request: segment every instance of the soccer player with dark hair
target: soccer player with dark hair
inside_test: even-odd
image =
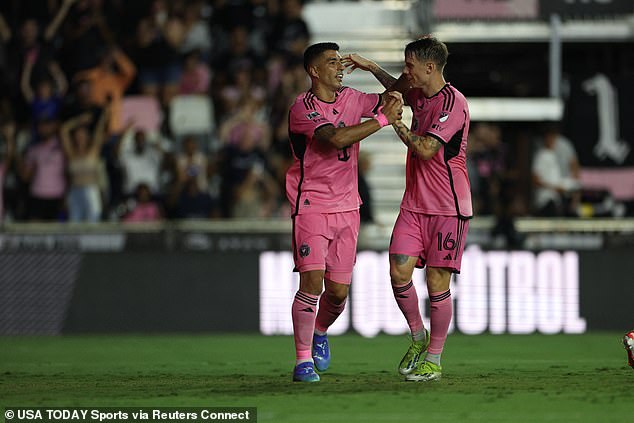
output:
[[[304,54],[304,66],[312,82],[311,89],[297,97],[289,112],[289,135],[294,161],[286,176],[286,190],[292,211],[292,242],[296,272],[300,272],[300,284],[292,305],[292,314],[296,355],[296,365],[293,372],[293,381],[316,382],[320,377],[314,370],[324,371],[329,367],[330,353],[326,331],[344,310],[356,256],[356,247],[360,223],[359,208],[361,203],[358,191],[358,169],[359,141],[401,118],[403,101],[400,93],[366,94],[342,85],[344,66],[336,43],[319,43],[308,47]],[[361,123],[362,117],[369,119]]]
[[[344,57],[343,62],[351,71],[357,68],[371,72],[387,88],[401,92],[414,113],[410,130],[400,119],[391,125],[408,148],[406,171],[406,187],[399,215],[395,224],[390,245],[390,275],[394,296],[409,325],[412,336],[412,343],[399,365],[399,372],[412,381],[426,381],[439,380],[442,372],[440,361],[453,312],[450,285],[452,273],[459,273],[464,246],[472,211],[470,188],[466,165],[466,148],[470,122],[468,105],[464,96],[444,79],[443,71],[448,55],[447,46],[435,38],[428,36],[409,43],[405,49],[405,63],[402,75],[396,80],[372,61],[355,54]],[[426,266],[426,279],[431,308],[429,332],[424,326],[419,308],[418,296],[411,280],[414,268]]]

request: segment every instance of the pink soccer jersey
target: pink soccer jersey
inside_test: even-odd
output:
[[[360,123],[362,117],[373,117],[379,104],[379,94],[366,94],[348,87],[342,87],[337,91],[335,101],[330,103],[319,100],[311,91],[300,94],[296,99],[289,112],[289,136],[295,161],[286,174],[286,193],[291,205],[293,215],[309,213],[331,213],[348,211],[358,209],[361,203],[358,191],[358,165],[359,143],[340,149],[326,143],[321,143],[313,138],[315,131],[322,126],[331,125],[338,127],[352,126]]]
[[[407,101],[413,112],[411,129],[415,134],[432,136],[442,143],[440,150],[430,159],[426,161],[418,157],[410,151],[407,158],[406,173],[406,188],[401,207],[406,210],[433,215],[457,216],[469,219],[473,215],[470,188],[466,164],[466,150],[470,119],[466,98],[450,84],[446,84],[438,93],[427,99],[419,88],[411,89],[407,94]]]

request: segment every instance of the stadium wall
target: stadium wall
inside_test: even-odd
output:
[[[297,275],[292,273],[292,257],[286,247],[286,235],[235,234],[192,240],[192,233],[176,236],[126,234],[114,234],[53,237],[26,235],[0,238],[0,335],[93,333],[254,332],[273,335],[290,333],[290,302],[297,286]],[[484,250],[473,244],[467,250],[462,272],[451,285],[456,313],[451,329],[465,333],[580,333],[590,330],[622,330],[632,325],[631,305],[634,301],[634,282],[631,259],[634,255],[634,248],[605,248],[595,251],[569,250],[524,250],[520,251]],[[365,250],[359,252],[349,306],[333,331],[341,332],[354,331],[367,337],[380,333],[405,333],[406,326],[393,301],[388,279],[386,252]],[[426,306],[423,272],[416,272],[415,281],[421,294],[421,304]]]

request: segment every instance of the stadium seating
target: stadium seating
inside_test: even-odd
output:
[[[123,115],[122,120],[125,124],[130,121],[134,121],[134,127],[145,131],[152,134],[157,133],[160,129],[163,119],[163,115],[158,100],[152,96],[136,95],[138,96],[126,96],[123,101],[122,113]]]
[[[209,97],[201,95],[181,95],[174,98],[170,103],[169,122],[172,134],[177,140],[188,135],[196,135],[206,140],[208,147],[213,147],[214,134],[216,129],[213,104]]]

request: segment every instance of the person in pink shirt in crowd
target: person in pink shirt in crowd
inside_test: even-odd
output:
[[[211,79],[211,72],[208,65],[201,60],[201,55],[199,50],[194,50],[185,54],[184,59],[183,70],[180,81],[179,94],[184,95],[192,95],[197,94],[206,95],[208,92]]]
[[[23,180],[29,183],[29,196],[27,206],[27,216],[29,220],[48,221],[58,221],[62,216],[66,186],[65,172],[66,166],[63,148],[57,134],[57,130],[59,125],[58,121],[48,118],[44,118],[37,123],[37,130],[39,141],[28,148],[20,173]]]
[[[353,70],[357,68],[369,71],[387,88],[400,91],[413,112],[411,130],[399,119],[392,125],[408,150],[406,169],[406,187],[399,214],[393,230],[390,246],[390,275],[394,296],[409,325],[413,342],[397,368],[410,381],[438,381],[442,374],[440,359],[453,313],[450,286],[451,274],[460,272],[460,265],[472,210],[470,186],[466,164],[466,150],[470,119],[468,104],[462,93],[444,80],[443,71],[448,55],[447,46],[436,38],[427,36],[409,43],[405,48],[405,63],[402,75],[396,80],[374,62],[355,54],[345,57],[343,62]],[[425,329],[420,313],[418,296],[411,280],[414,268],[426,266],[426,279],[431,308],[430,317],[431,332]]]
[[[129,212],[124,216],[123,221],[126,222],[147,222],[162,220],[162,213],[158,204],[153,200],[151,191],[148,185],[144,183],[142,183],[137,186],[134,201],[130,201],[131,205]]]
[[[311,89],[297,97],[289,112],[289,135],[294,161],[286,176],[286,193],[291,206],[293,227],[292,242],[296,271],[300,272],[300,284],[292,305],[292,315],[296,356],[296,365],[293,371],[293,381],[306,382],[318,382],[320,378],[315,369],[323,372],[329,367],[330,353],[326,331],[344,309],[349,290],[352,272],[356,257],[356,246],[360,222],[359,209],[361,202],[358,192],[358,166],[359,142],[380,129],[399,120],[402,112],[402,96],[398,93],[366,94],[342,85],[344,67],[337,43],[319,43],[308,47],[304,53],[304,67],[311,79]],[[371,119],[361,123],[363,117]],[[321,295],[325,283],[325,292]]]

